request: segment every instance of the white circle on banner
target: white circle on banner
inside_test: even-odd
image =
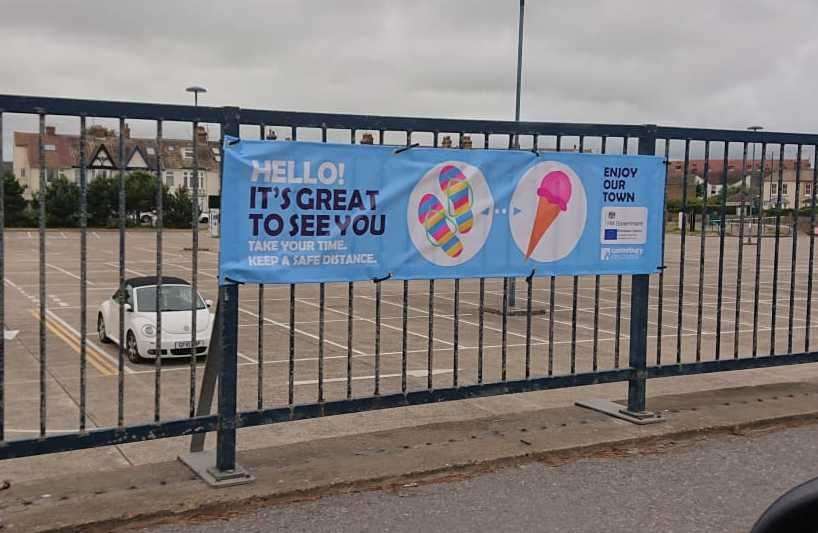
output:
[[[583,232],[586,223],[587,209],[586,193],[581,181],[571,167],[555,161],[545,161],[532,166],[520,179],[512,195],[509,216],[509,224],[513,240],[525,257],[530,247],[534,246],[529,259],[539,262],[551,262],[559,260],[570,254],[576,246]],[[538,196],[538,191],[544,178],[553,172],[560,172],[570,180],[570,196],[567,200],[564,212],[562,209],[539,236],[535,228],[539,202],[547,200]]]
[[[438,266],[450,267],[462,264],[476,255],[484,246],[491,228],[494,212],[494,201],[485,177],[477,167],[458,161],[446,161],[434,166],[416,184],[410,196],[407,211],[407,222],[409,234],[414,245],[424,258]]]

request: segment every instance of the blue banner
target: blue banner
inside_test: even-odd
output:
[[[656,272],[661,262],[665,166],[661,157],[499,150],[461,150],[415,147],[407,149],[375,145],[346,145],[302,142],[241,140],[225,139],[221,216],[220,279],[224,282],[273,283],[325,282],[382,279],[415,279],[600,274],[639,274]]]

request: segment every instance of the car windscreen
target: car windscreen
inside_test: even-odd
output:
[[[160,293],[160,307],[163,312],[183,311],[191,309],[192,293],[192,287],[179,285],[162,285]],[[136,289],[138,312],[156,312],[156,286],[150,286]],[[197,309],[203,309],[206,307],[205,302],[197,295]]]

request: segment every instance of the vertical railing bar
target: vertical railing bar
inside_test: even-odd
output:
[[[807,295],[805,318],[806,323],[804,351],[810,351],[810,339],[812,326],[811,321],[813,282],[813,273],[815,245],[816,206],[816,187],[818,187],[818,145],[813,145],[813,172],[811,189],[810,212],[810,238],[808,268]]]
[[[119,124],[118,168],[119,184],[119,271],[120,289],[122,296],[119,303],[119,323],[118,332],[119,336],[118,363],[118,412],[117,423],[119,427],[124,426],[124,373],[125,369],[123,345],[128,341],[125,336],[124,323],[125,312],[124,308],[127,295],[125,288],[126,227],[125,155],[125,118],[120,116]]]
[[[762,230],[763,212],[763,190],[766,159],[766,143],[762,143],[761,158],[760,164],[761,172],[759,183],[759,189],[758,200],[759,198],[757,229],[755,268],[754,293],[753,326],[752,351],[752,356],[756,358],[758,349],[758,332],[759,310],[760,277],[761,267]]]
[[[407,369],[408,347],[408,301],[409,283],[408,279],[403,281],[402,304],[401,354],[401,392],[405,394],[407,390]]]
[[[435,283],[433,279],[430,279],[428,287],[428,340],[427,363],[427,387],[430,391],[433,387],[433,360],[434,318],[434,289]]]
[[[198,295],[198,262],[199,240],[199,179],[198,145],[199,129],[198,120],[194,120],[192,124],[193,130],[193,145],[192,207],[191,229],[192,227],[191,284],[192,295],[191,302],[191,347],[189,389],[189,412],[191,417],[195,415],[196,393],[196,369],[198,348],[197,341]]]
[[[86,115],[81,115],[80,120],[80,136],[78,140],[79,158],[80,206],[80,370],[79,429],[82,433],[86,429],[87,389],[87,184],[85,147],[86,129]],[[0,131],[0,143],[3,136]]]
[[[805,319],[806,327],[804,338],[804,352],[810,351],[810,336],[812,332],[812,270],[815,259],[815,200],[816,192],[815,188],[818,187],[818,145],[812,146],[812,181],[809,218],[810,222],[809,243],[809,264],[807,267],[807,307]]]
[[[570,359],[570,373],[573,374],[576,372],[576,346],[577,324],[578,293],[579,285],[579,276],[574,275],[572,281],[571,332]],[[579,153],[582,153],[584,149],[584,136],[580,136],[578,145]]]
[[[690,139],[685,139],[682,187],[681,233],[680,238],[679,279],[677,294],[677,317],[676,340],[676,362],[681,364],[682,356],[682,339],[683,319],[684,285],[686,246],[687,225],[688,191],[688,181],[690,146]],[[694,214],[694,225],[695,223],[695,212]]]
[[[549,311],[548,334],[548,369],[547,371],[549,376],[553,375],[554,353],[554,322],[555,300],[555,290],[556,278],[552,274],[549,281]]]
[[[354,302],[354,282],[348,282],[347,307],[347,346],[346,369],[346,396],[348,400],[352,397],[352,367],[353,345]]]
[[[484,321],[485,299],[485,278],[481,277],[479,280],[479,298],[478,321],[478,328],[477,381],[479,385],[483,383],[484,346]]]
[[[459,309],[460,287],[460,279],[456,278],[454,282],[453,319],[453,378],[452,387],[458,387],[459,359]]]
[[[162,167],[161,163],[163,128],[163,122],[160,118],[157,122],[156,145],[156,160],[155,164],[157,181],[156,204],[156,277],[155,306],[156,318],[154,376],[154,419],[157,423],[161,418],[161,379],[162,357],[162,303],[161,296],[163,280],[163,199],[164,193],[162,179]]]
[[[661,247],[662,268],[659,272],[658,279],[657,333],[656,356],[656,364],[661,366],[662,358],[663,324],[664,273],[666,264],[665,258],[666,223],[667,219],[667,186],[669,170],[669,153],[670,139],[666,137],[665,142],[664,156],[665,172],[665,186],[662,216]]]
[[[614,368],[619,368],[621,348],[621,329],[622,307],[622,298],[623,276],[619,273],[617,276],[617,291],[616,298],[615,323]],[[629,138],[627,136],[623,138],[622,154],[627,156]]]
[[[289,335],[288,384],[288,403],[291,407],[294,402],[294,395],[295,359],[295,326],[296,284],[290,284],[289,297]]]
[[[507,374],[507,326],[509,298],[509,277],[503,277],[503,290],[501,315],[502,319],[501,324],[501,380],[506,382]]]
[[[381,324],[382,282],[376,279],[375,284],[376,295],[375,298],[375,337],[374,341],[375,345],[374,362],[374,395],[377,396],[380,394],[380,378],[381,356]]]
[[[746,194],[743,185],[747,175],[746,167],[748,147],[746,140],[743,144],[742,167],[741,179],[742,187],[742,192],[739,219],[738,252],[737,256],[738,270],[737,268],[734,326],[733,337],[734,335],[734,358],[739,358],[739,326],[741,315],[742,282],[744,237],[744,212],[746,203],[745,198]],[[752,169],[751,172],[751,181],[750,190],[752,190]]]
[[[527,283],[526,306],[526,319],[525,342],[525,378],[529,380],[531,373],[530,369],[531,357],[531,347],[532,325],[532,309],[533,287],[533,271],[532,274],[526,278]]]
[[[325,282],[319,283],[319,305],[318,330],[318,403],[324,403],[324,355],[325,333]],[[376,394],[377,392],[377,369],[376,371]],[[376,352],[376,365],[378,356],[377,351]],[[378,340],[376,339],[376,351]]]
[[[264,339],[265,291],[264,283],[258,284],[257,324],[257,410],[263,409],[264,401],[263,387],[264,385]],[[259,124],[259,131],[260,140],[266,140],[266,124]]]
[[[724,149],[722,169],[722,175],[720,195],[719,249],[718,270],[717,277],[718,281],[717,292],[716,321],[715,355],[715,359],[719,361],[721,354],[722,310],[723,299],[724,263],[725,232],[726,214],[727,184],[728,164],[729,142],[724,140]]]
[[[41,111],[39,115],[39,136],[38,154],[40,171],[39,182],[39,198],[40,202],[39,209],[39,350],[40,412],[40,436],[44,437],[46,433],[47,401],[46,375],[47,363],[46,328],[46,275],[45,266],[46,242],[46,206],[47,172],[44,146],[45,124],[46,115]]]
[[[802,144],[798,143],[797,148],[795,178],[795,207],[792,213],[793,226],[791,231],[792,235],[789,302],[788,315],[788,326],[787,349],[788,354],[792,354],[793,344],[794,310],[795,284],[798,236],[798,221],[800,213],[800,185],[802,148]]]
[[[592,369],[594,372],[598,370],[599,352],[599,309],[601,276],[597,273],[594,277],[594,303],[593,326],[592,357]],[[601,136],[601,146],[600,150],[601,154],[605,154],[607,147],[607,136]]]
[[[261,282],[258,286],[258,305],[257,312],[258,316],[257,329],[257,409],[262,410],[264,403],[263,393],[264,379],[264,332],[265,298],[265,286]]]
[[[775,222],[774,264],[773,268],[772,289],[772,299],[770,325],[770,350],[769,355],[774,355],[776,350],[776,321],[778,290],[778,275],[780,248],[780,226],[782,199],[783,177],[783,170],[785,146],[782,142],[779,146],[779,158],[778,179]]]
[[[702,203],[702,220],[700,224],[700,242],[698,292],[697,322],[696,345],[696,361],[701,361],[702,330],[703,320],[704,279],[706,244],[706,234],[708,211],[708,205],[707,207],[709,185],[708,181],[709,173],[709,159],[710,141],[705,141],[704,169],[703,176],[704,191]]]
[[[0,442],[5,441],[5,332],[6,328],[5,323],[5,254],[5,244],[4,240],[5,226],[5,175],[0,171],[0,281],[0,324],[0,329],[4,334],[0,341]],[[3,146],[3,112],[0,108],[0,165],[4,161]],[[84,412],[80,413],[80,423],[83,423]],[[84,397],[80,399],[84,402]]]

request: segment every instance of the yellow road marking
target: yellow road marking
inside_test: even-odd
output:
[[[86,356],[87,362],[103,375],[110,376],[116,374],[116,368],[112,365],[91,347],[86,344]],[[55,320],[49,320],[47,316],[45,320],[46,325],[51,332],[62,340],[77,353],[81,353],[80,342],[77,337],[64,329]],[[32,310],[31,315],[38,321],[40,317],[38,311]]]

